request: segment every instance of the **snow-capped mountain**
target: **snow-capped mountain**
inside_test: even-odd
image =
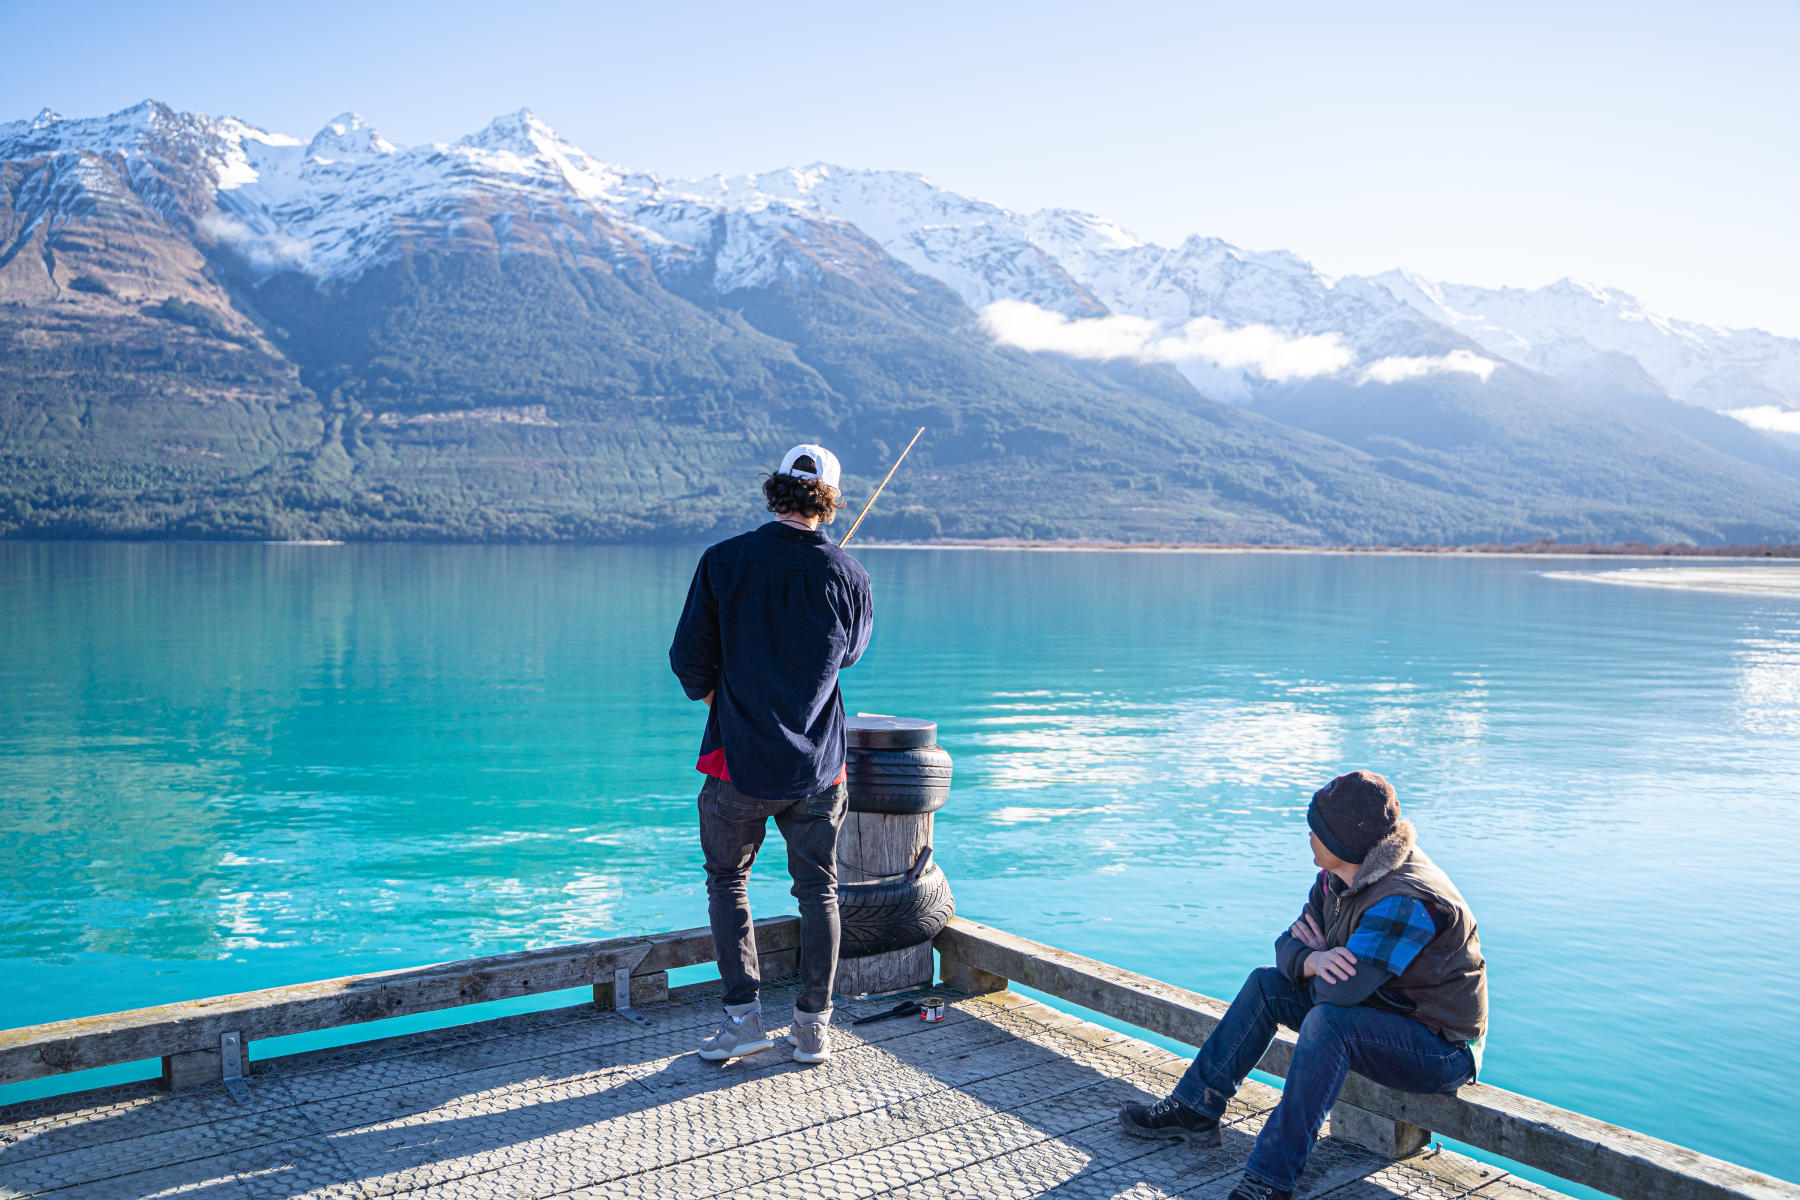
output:
[[[25,238],[60,212],[87,209],[119,180],[110,167],[121,167],[128,182],[163,173],[183,181],[182,200],[157,206],[165,217],[188,216],[200,237],[232,250],[262,276],[293,270],[327,283],[343,283],[417,249],[472,244],[580,261],[648,265],[660,272],[704,272],[717,290],[765,286],[780,272],[810,269],[800,246],[830,245],[828,266],[849,272],[864,266],[872,245],[857,229],[834,215],[769,197],[729,205],[665,185],[654,177],[601,162],[560,137],[527,109],[508,114],[454,143],[397,148],[355,113],[340,114],[308,141],[263,130],[239,120],[176,112],[152,100],[99,120],[69,120],[47,110],[31,121],[0,125],[0,160],[35,160],[68,177],[65,188],[22,219],[14,238]]]
[[[204,237],[235,250],[257,273],[296,271],[327,282],[344,282],[416,248],[462,242],[706,278],[717,293],[764,287],[783,272],[878,270],[872,247],[957,292],[1002,343],[1083,357],[1172,363],[1209,396],[1237,404],[1314,377],[1334,376],[1368,384],[1444,371],[1484,378],[1505,361],[1583,385],[1637,367],[1672,397],[1755,420],[1800,410],[1800,341],[1665,319],[1622,293],[1565,282],[1534,291],[1464,287],[1396,272],[1334,280],[1288,251],[1255,252],[1197,235],[1169,248],[1140,239],[1101,217],[1059,208],[1021,214],[940,188],[919,174],[813,166],[732,178],[668,180],[605,163],[566,141],[525,109],[454,143],[398,148],[353,112],[336,117],[308,141],[149,102],[104,118],[70,121],[51,112],[0,127],[0,160],[44,160],[36,214],[16,213],[13,241],[27,239],[34,223],[90,209],[124,185],[164,217],[186,216]]]
[[[1770,428],[1784,424],[1769,414],[1787,410],[1800,431],[1800,342],[1753,330],[1731,330],[1662,318],[1621,292],[1565,282],[1534,291],[1479,288],[1435,282],[1402,272],[1332,279],[1289,251],[1254,252],[1214,238],[1192,236],[1173,248],[1147,242],[1102,217],[1061,208],[1021,214],[944,190],[913,173],[843,169],[817,163],[807,168],[664,184],[665,188],[741,209],[778,200],[811,206],[855,224],[907,265],[948,285],[977,311],[991,311],[996,334],[1029,346],[1094,357],[1130,355],[1172,361],[1209,396],[1244,402],[1270,386],[1347,370],[1368,381],[1427,371],[1458,371],[1482,376],[1498,358],[1589,388],[1602,376],[1623,384],[1640,372],[1671,396]],[[1106,330],[1086,323],[1118,316],[1149,324]]]
[[[1173,363],[1208,396],[1243,403],[1268,385],[1348,371],[1366,371],[1387,359],[1410,355],[1440,365],[1452,350],[1475,362],[1476,345],[1379,289],[1338,286],[1290,252],[1251,253],[1217,239],[1192,237],[1172,249],[1146,242],[1101,217],[1059,208],[1023,215],[937,187],[921,175],[892,171],[850,170],[819,165],[740,177],[668,182],[663,189],[741,210],[785,202],[846,220],[876,240],[885,252],[954,289],[971,308],[984,313],[995,337],[1019,346],[1091,358],[1132,358]]]
[[[949,285],[972,309],[980,310],[997,301],[1021,301],[1070,317],[1102,317],[1111,310],[1028,236],[1016,214],[939,188],[922,176],[903,172],[848,170],[819,164],[740,177],[669,181],[660,188],[661,197],[690,196],[699,202],[733,211],[758,211],[773,206],[792,207],[845,220],[875,240],[885,252],[922,274]]]
[[[1671,396],[1707,408],[1731,412],[1754,424],[1770,420],[1762,410],[1793,412],[1792,430],[1800,433],[1800,342],[1755,330],[1733,330],[1667,318],[1649,311],[1628,293],[1565,279],[1540,289],[1486,288],[1431,281],[1402,271],[1390,271],[1370,279],[1433,320],[1466,334],[1490,352],[1557,377],[1576,378],[1595,371],[1610,356],[1624,356],[1658,382]]]

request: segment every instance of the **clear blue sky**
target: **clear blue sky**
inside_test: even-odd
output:
[[[307,137],[338,111],[358,110],[395,142],[449,141],[523,105],[599,158],[670,175],[733,173],[815,161],[922,171],[942,185],[1021,210],[1062,205],[1094,210],[1160,242],[1204,232],[1254,248],[1291,248],[1333,274],[1401,267],[1475,284],[1543,285],[1565,274],[1629,290],[1666,315],[1800,335],[1800,2],[1416,4],[1158,3],[667,4],[483,3],[217,3],[0,0],[0,119],[27,117],[46,104],[68,115],[99,115],[150,97]]]

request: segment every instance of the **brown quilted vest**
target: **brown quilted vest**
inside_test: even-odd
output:
[[[1400,893],[1425,902],[1439,914],[1450,913],[1450,921],[1420,952],[1398,977],[1384,985],[1379,995],[1393,999],[1411,1016],[1451,1043],[1475,1043],[1485,1035],[1488,1019],[1485,967],[1473,915],[1451,880],[1415,845],[1397,867],[1364,886],[1337,893],[1326,887],[1324,903],[1327,945],[1333,947],[1345,946],[1364,913],[1383,898]]]

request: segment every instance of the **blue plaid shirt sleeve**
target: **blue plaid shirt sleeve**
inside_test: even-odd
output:
[[[1370,966],[1385,970],[1398,978],[1437,932],[1428,907],[1418,899],[1403,895],[1392,895],[1380,901],[1365,912],[1350,936],[1347,945],[1360,967]]]

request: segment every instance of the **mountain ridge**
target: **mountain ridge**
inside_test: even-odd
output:
[[[1491,331],[1440,322],[1374,278],[1329,279],[1289,251],[1251,252],[1201,236],[1158,248],[1093,215],[1049,208],[1027,217],[937,188],[922,175],[813,166],[732,179],[669,180],[601,162],[520,109],[455,142],[398,148],[354,112],[342,114],[306,140],[148,102],[101,119],[36,118],[0,126],[0,332],[11,357],[0,383],[12,533],[81,530],[84,509],[122,512],[149,495],[192,533],[206,502],[183,490],[212,454],[239,469],[214,497],[234,514],[215,535],[261,528],[374,536],[576,537],[700,535],[746,518],[722,481],[785,436],[830,431],[877,459],[921,415],[959,441],[921,447],[921,481],[956,463],[980,476],[975,505],[946,519],[923,492],[899,486],[895,523],[943,533],[1093,532],[1104,521],[1144,538],[1186,528],[1196,539],[1514,541],[1550,533],[1589,540],[1733,540],[1800,528],[1800,457],[1677,399],[1635,359],[1607,348],[1534,367],[1497,354]],[[661,486],[632,445],[701,454],[681,486],[702,517],[673,515],[641,489]],[[205,416],[229,392],[258,432],[255,454],[223,448]],[[82,409],[180,430],[142,446],[100,439]],[[121,476],[148,482],[91,499],[67,480]],[[1535,482],[1484,469],[1486,459],[1536,465]],[[1309,469],[1332,479],[1337,498],[1307,480]],[[1762,398],[1782,412],[1784,377]]]
[[[939,188],[920,172],[844,169],[823,162],[734,177],[665,178],[603,162],[561,138],[526,107],[454,142],[398,148],[354,112],[334,117],[309,141],[264,131],[239,119],[181,114],[149,99],[105,118],[67,119],[45,109],[34,119],[0,125],[0,158],[73,149],[126,154],[150,136],[209,139],[217,185],[229,210],[248,211],[253,194],[277,228],[248,230],[252,258],[256,236],[313,247],[312,274],[349,277],[392,256],[392,249],[353,238],[355,253],[327,244],[294,204],[296,184],[324,186],[350,169],[398,159],[415,168],[474,152],[513,157],[515,173],[536,158],[581,198],[608,206],[617,222],[661,235],[674,222],[657,210],[710,200],[716,211],[750,215],[813,207],[824,217],[854,223],[901,261],[955,289],[977,311],[997,299],[1023,300],[1068,316],[1135,315],[1171,324],[1200,315],[1232,316],[1276,325],[1301,322],[1380,345],[1378,324],[1405,320],[1400,309],[1461,334],[1485,351],[1554,375],[1568,361],[1577,337],[1598,353],[1624,353],[1633,358],[1674,397],[1726,412],[1773,402],[1800,411],[1800,342],[1753,329],[1730,329],[1653,314],[1625,292],[1562,280],[1542,288],[1486,288],[1432,280],[1403,269],[1331,279],[1289,250],[1251,251],[1197,233],[1168,248],[1137,237],[1103,216],[1049,207],[1025,215]],[[1560,344],[1546,334],[1556,312],[1572,312],[1583,301],[1609,310],[1606,326],[1569,329]],[[1266,291],[1234,309],[1230,292],[1251,277]],[[1507,304],[1510,320],[1495,322],[1467,309]],[[1010,278],[969,270],[980,263],[1015,268]],[[384,173],[362,191],[389,192],[396,181]],[[378,206],[361,217],[365,225],[384,220]]]

